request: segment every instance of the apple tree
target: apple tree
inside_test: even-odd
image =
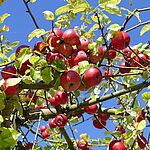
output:
[[[9,32],[9,27],[5,23],[6,17],[11,17],[9,13],[1,14],[0,19],[0,35],[0,56],[1,78],[0,83],[1,87],[0,92],[0,149],[3,150],[27,150],[31,149],[38,150],[43,149],[48,150],[52,149],[63,150],[73,150],[78,149],[85,150],[100,149],[100,148],[112,150],[146,150],[150,149],[149,140],[150,142],[150,133],[145,135],[144,133],[149,131],[150,123],[149,109],[150,105],[150,45],[150,41],[143,42],[141,37],[133,46],[130,34],[134,29],[137,36],[142,37],[150,28],[150,19],[144,22],[140,17],[140,15],[150,11],[150,7],[138,8],[132,11],[121,5],[124,0],[100,0],[92,3],[97,3],[97,6],[93,6],[90,0],[64,0],[65,4],[53,11],[51,9],[43,11],[43,16],[51,26],[48,30],[44,29],[37,24],[37,19],[32,11],[31,6],[40,0],[22,0],[23,4],[34,24],[36,28],[30,33],[28,33],[28,44],[20,44],[19,41],[10,42],[6,32]],[[103,131],[103,138],[91,138],[90,134],[82,133],[82,128],[77,130],[76,127],[85,123],[91,119],[91,125],[87,125],[97,132]],[[117,23],[113,16],[118,16],[123,22]],[[77,26],[72,25],[74,21],[79,21],[81,25]],[[130,24],[135,17],[138,23],[131,25]],[[5,0],[0,0],[1,9],[5,3]],[[30,41],[37,39],[33,46]],[[114,128],[109,128],[108,123],[116,127]],[[129,0],[130,5],[132,8],[132,0]],[[75,135],[79,132],[79,136]]]

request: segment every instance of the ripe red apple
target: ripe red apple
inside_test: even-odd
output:
[[[104,56],[105,58],[114,59],[116,57],[116,51],[115,50],[111,49],[106,52],[107,48],[105,47],[103,48],[103,53],[105,53],[105,56]],[[105,52],[106,52],[106,53]]]
[[[55,100],[60,102],[60,104],[66,104],[68,100],[68,94],[66,92],[58,90],[57,92],[56,90],[56,93],[54,95]]]
[[[121,135],[122,134],[126,132],[122,125],[117,125],[115,128],[116,131],[120,131]]]
[[[136,141],[137,141],[140,148],[143,149],[146,147],[147,141],[145,137],[141,135],[137,137]]]
[[[98,129],[103,129],[106,125],[106,121],[98,121],[95,117],[93,121],[93,126]]]
[[[113,74],[111,70],[108,71],[107,69],[104,73],[104,76],[105,80],[110,80],[110,77],[108,77],[113,75]]]
[[[66,71],[61,75],[60,80],[60,84],[63,88],[65,91],[69,91],[70,92],[74,91],[78,89],[80,85],[82,80],[80,75],[76,71],[70,70],[68,71]]]
[[[73,117],[76,117],[76,115],[79,119],[82,115],[82,113],[77,113],[73,114]]]
[[[100,70],[98,68],[94,67],[91,67],[85,71],[84,75],[85,83],[90,86],[94,86],[99,84],[102,80],[102,74]]]
[[[43,54],[44,54],[48,53],[46,51],[46,47],[49,45],[47,44],[42,41],[37,41],[35,45],[34,44],[34,49],[32,49],[40,52]]]
[[[73,49],[71,45],[64,43],[63,43],[59,45],[57,51],[58,49],[58,52],[66,57],[68,57],[73,53]]]
[[[58,47],[60,45],[63,34],[63,33],[59,28],[55,28],[52,30],[51,28],[50,33],[47,39],[47,43],[50,44],[51,47]]]
[[[29,48],[31,46],[26,45],[23,45],[19,46],[16,50],[16,54],[15,52],[16,58],[18,56],[21,49],[25,48]]]
[[[1,74],[2,78],[4,79],[11,78],[15,77],[16,71],[17,71],[15,67],[11,66],[6,66],[6,67],[2,69]],[[8,73],[7,74],[7,72],[8,72]]]
[[[33,145],[33,143],[28,143],[26,146],[26,150],[31,150]]]
[[[88,51],[88,44],[90,43],[89,39],[88,39],[84,37],[80,37],[78,45],[76,45],[78,50]]]
[[[111,115],[103,114],[98,114],[98,118],[102,121],[104,122],[108,120],[110,116]]]
[[[65,62],[65,58],[62,54],[58,53],[54,53],[51,52],[47,53],[46,58],[47,63],[50,64],[54,61],[60,59]]]
[[[129,34],[125,33],[127,32],[121,31],[120,32],[116,32],[113,36],[111,40],[111,44],[114,49],[116,49],[120,50],[124,49],[128,46],[129,46],[130,41],[130,37]]]
[[[59,128],[60,126],[60,128],[65,126],[66,125],[68,121],[67,117],[63,114],[58,114],[55,118],[55,123]]]
[[[78,89],[78,90],[82,91],[86,91],[92,86],[86,85],[86,83],[81,83],[81,84]]]
[[[8,83],[12,80],[13,80],[13,78],[9,78],[5,80],[3,84],[3,89],[5,93],[5,94],[9,95],[13,95],[17,94],[19,85],[17,84],[9,86],[8,87]]]
[[[60,99],[57,99],[56,101],[55,97],[49,97],[48,99],[53,107],[56,107],[60,105]]]
[[[87,54],[83,51],[82,50],[80,51],[76,49],[75,49],[72,54],[70,60],[70,64],[73,66],[78,65],[79,62],[87,60],[88,58],[87,59]]]
[[[124,144],[124,143],[118,140],[114,140],[110,142],[109,146],[109,150],[127,150],[127,149]]]
[[[123,49],[123,56],[126,61],[131,62],[132,57],[131,59],[131,57],[133,52],[127,47],[128,48]]]
[[[51,119],[48,124],[50,127],[51,128],[56,128],[57,126],[55,122],[55,119]]]
[[[142,110],[137,118],[137,122],[139,122],[145,119],[145,114],[144,110]]]
[[[79,38],[80,38],[77,32],[76,33],[73,29],[70,29],[66,30],[63,34],[63,36],[64,42],[70,45],[77,45],[79,42]]]
[[[98,110],[98,108],[96,104],[92,104],[94,105],[91,105],[87,107],[84,108],[84,112],[88,113],[89,114],[95,114]]]
[[[87,140],[85,139],[82,139],[78,140],[77,144],[78,148],[82,149],[82,150],[87,148],[88,144]]]
[[[97,54],[95,55],[94,56],[90,50],[90,56],[89,57],[91,62],[94,63],[95,63],[99,62],[101,57],[102,57],[103,53],[103,48],[99,46],[98,45],[98,50],[99,50]]]
[[[130,64],[127,62],[123,62],[119,65],[122,67],[129,67],[127,68],[119,68],[119,72],[123,74],[125,73],[129,73],[131,71]]]
[[[51,135],[50,134],[48,130],[44,130],[41,134],[42,134],[43,139],[47,138]]]
[[[46,130],[47,128],[47,126],[46,125],[42,125],[40,128],[41,133],[42,132]]]

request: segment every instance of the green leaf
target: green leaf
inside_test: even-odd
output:
[[[147,121],[143,120],[139,122],[136,129],[139,130],[143,130],[146,126],[146,122]]]
[[[79,121],[77,116],[72,118],[69,120],[69,121],[73,123],[77,123]]]
[[[53,12],[47,10],[43,12],[44,16],[46,20],[54,20],[54,16]]]
[[[2,115],[0,115],[0,122],[1,124],[4,120]]]
[[[10,46],[12,47],[16,47],[20,42],[21,41],[17,41],[13,42]]]
[[[83,74],[86,70],[90,68],[90,65],[88,61],[83,61],[79,62],[78,66],[79,64],[79,69],[78,67],[80,74]]]
[[[13,86],[17,84],[21,81],[21,78],[11,78],[7,79],[6,87],[11,86]]]
[[[30,0],[31,3],[33,3],[37,1],[38,0]]]
[[[90,5],[86,2],[82,2],[84,3],[79,3],[76,5],[75,6],[73,9],[73,13],[81,12],[85,10],[85,9],[90,7]]]
[[[141,36],[146,32],[150,30],[150,25],[146,25],[141,29],[140,33],[140,37]]]
[[[121,28],[121,26],[117,24],[113,24],[111,25],[106,29],[109,29],[115,31],[119,31]]]
[[[29,58],[29,62],[33,65],[37,63],[40,59],[40,57],[38,56],[32,56]]]
[[[56,8],[55,15],[57,16],[70,10],[71,10],[70,5],[66,5],[61,7],[60,6],[57,10]]]
[[[53,80],[52,74],[53,76],[52,71],[53,70],[49,67],[47,67],[43,69],[41,73],[42,78],[45,83],[48,84]]]
[[[109,3],[111,3],[115,5],[117,5],[122,1],[120,0],[98,0],[98,2],[100,5],[99,6],[103,8],[105,8],[105,5]]]
[[[113,14],[115,14],[119,16],[122,16],[121,12],[118,6],[115,5],[111,3],[105,5],[105,10],[110,13]]]
[[[0,53],[0,59],[1,59],[7,62],[8,61],[8,57],[2,53]]]
[[[142,94],[142,98],[145,102],[146,101],[150,100],[150,92],[146,92]]]
[[[35,30],[31,32],[28,36],[28,42],[29,42],[35,37],[39,38],[41,36],[49,32],[50,31],[46,31],[43,29],[35,29]]]
[[[19,101],[20,100],[16,100],[12,103],[14,103],[14,105],[19,112],[19,115],[23,115],[23,110],[21,105]]]
[[[149,99],[147,104],[148,106],[149,108],[150,106],[150,99]]]
[[[0,23],[3,23],[5,19],[9,16],[11,15],[7,13],[5,15],[4,13],[1,17],[0,15]],[[0,3],[1,5],[1,1]]]
[[[0,93],[0,111],[4,109],[5,107],[5,101],[4,103],[5,95],[2,93]]]
[[[85,140],[90,141],[90,136],[85,133],[83,134],[81,134],[80,137],[82,139],[87,139]]]
[[[59,72],[64,72],[66,70],[66,66],[64,62],[65,61],[60,60],[62,59],[58,59],[54,61],[53,61],[51,65],[52,67],[53,68]]]

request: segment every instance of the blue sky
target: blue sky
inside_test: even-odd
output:
[[[12,42],[16,41],[20,41],[20,45],[26,45],[24,44],[30,45],[32,48],[37,40],[42,40],[34,38],[29,44],[27,38],[31,31],[32,32],[35,28],[35,27],[30,17],[26,12],[26,9],[23,3],[23,1],[19,0],[7,0],[1,8],[0,15],[7,13],[11,14],[11,16],[7,18],[4,24],[10,27],[10,31],[6,34],[8,39]],[[66,4],[67,3],[62,0],[44,0],[46,1],[41,0],[37,0],[37,2],[30,5],[30,7],[40,27],[46,30],[50,30],[51,28],[51,22],[44,19],[43,13],[42,12],[46,10],[51,10],[49,11],[55,12],[57,8]],[[76,138],[79,138],[79,134],[84,133],[90,134],[91,138],[100,138],[104,137],[103,131],[104,133],[105,129],[99,130],[94,128],[91,124],[92,124],[91,120],[88,121],[80,125],[75,127],[75,129],[78,129],[79,133],[76,134]],[[150,7],[150,2],[147,0],[133,0],[133,4],[131,7],[129,4],[129,0],[123,0],[119,5],[119,6],[127,8],[132,11],[136,8],[141,8]],[[149,37],[149,32],[145,33],[142,37],[139,36],[139,32],[142,28],[140,27],[130,32],[129,33],[131,37],[131,45],[134,45],[140,43],[140,42],[145,43],[148,41]],[[118,23],[120,26],[123,23],[125,16],[119,17],[115,15],[110,15],[113,24],[114,23]],[[146,21],[150,19],[150,12],[148,11],[146,12],[142,12],[141,14],[141,18],[142,22]],[[129,23],[126,28],[127,29],[139,23],[136,17],[133,17],[133,19],[129,21]],[[104,106],[110,106],[108,107],[114,106],[115,102],[114,101],[116,100],[110,100],[105,103]],[[111,121],[107,121],[107,128],[111,130],[114,130],[114,125],[112,125]],[[97,6],[97,0],[88,0],[89,3],[93,6]],[[80,20],[77,20],[72,23],[72,27],[76,26],[81,24]],[[93,150],[105,150],[106,148],[102,147],[104,148],[93,148]],[[42,122],[43,125],[46,122]],[[14,50],[15,52],[15,47]]]

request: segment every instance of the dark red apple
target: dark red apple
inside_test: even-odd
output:
[[[65,91],[69,91],[70,92],[74,91],[78,89],[80,85],[82,80],[80,75],[76,71],[70,70],[68,71],[66,71],[61,75],[60,80],[60,84],[63,88]]]
[[[60,128],[65,126],[66,125],[68,121],[67,117],[63,114],[58,114],[55,118],[55,123],[59,128],[60,126]]]
[[[58,49],[58,52],[66,57],[68,57],[73,53],[73,49],[71,45],[64,43],[63,43],[59,45],[57,51]]]
[[[51,128],[56,128],[57,126],[55,122],[55,119],[51,119],[48,124],[50,127]]]
[[[126,61],[131,62],[132,57],[132,53],[133,53],[128,47],[124,49],[123,50],[123,56]]]
[[[42,125],[40,128],[41,133],[42,132],[46,130],[47,128],[47,126],[46,125]]]
[[[119,72],[123,74],[125,73],[129,73],[131,71],[130,64],[127,62],[122,62],[120,65],[120,67],[123,67],[121,68],[119,68]],[[129,67],[127,68],[123,68],[124,67]]]
[[[43,139],[47,138],[51,135],[50,134],[48,130],[44,130],[41,134],[42,134]]]
[[[121,135],[122,134],[126,132],[122,125],[117,125],[115,128],[116,131],[120,131]]]
[[[94,118],[93,122],[93,126],[98,129],[103,129],[106,125],[106,121],[100,121],[95,118]]]
[[[77,113],[73,114],[73,117],[76,117],[76,115],[79,119],[82,115],[82,113]]]
[[[87,148],[88,144],[87,140],[85,139],[82,139],[78,140],[77,144],[78,148],[82,149],[82,150]]]
[[[80,37],[80,39],[78,40],[80,40],[78,44],[79,45],[76,45],[78,50],[88,51],[88,44],[90,43],[89,39],[88,39],[84,37]]]
[[[137,141],[140,148],[143,149],[146,147],[147,141],[145,137],[141,135],[137,137],[136,141]]]
[[[90,86],[94,86],[100,84],[100,83],[102,80],[102,74],[100,70],[98,68],[94,67],[91,67],[85,71],[84,75],[85,83]]]
[[[110,142],[109,146],[109,150],[127,150],[127,149],[124,144],[124,143],[118,140],[114,140]]]
[[[81,83],[81,84],[78,89],[78,90],[82,91],[86,91],[92,86],[86,85],[86,83]]]
[[[32,99],[32,101],[35,105],[38,98],[39,97],[35,95],[34,92],[29,92],[27,96],[26,94],[26,103],[28,104],[31,99]],[[34,96],[33,97],[33,95],[34,95]]]
[[[52,30],[51,28],[50,33],[47,39],[47,43],[50,44],[51,47],[58,47],[60,45],[63,34],[63,33],[59,28],[55,28]]]
[[[16,54],[15,52],[16,58],[18,56],[21,49],[25,48],[29,48],[31,46],[26,45],[23,45],[19,46],[16,50]]]
[[[42,41],[37,41],[35,45],[34,44],[34,49],[32,49],[40,52],[43,54],[44,54],[48,53],[46,51],[46,47],[49,45],[47,44]]]
[[[104,114],[98,114],[98,117],[100,120],[105,122],[106,121],[109,119],[110,115]]]
[[[63,36],[64,42],[70,45],[77,45],[79,42],[79,38],[80,38],[77,32],[76,33],[73,29],[70,29],[66,30],[63,34]]]
[[[89,114],[95,114],[98,110],[98,108],[96,104],[92,104],[94,105],[91,105],[87,107],[84,108],[84,112],[88,113]]]
[[[87,54],[83,51],[82,50],[80,51],[76,49],[75,49],[72,54],[70,60],[71,61],[69,61],[72,66],[78,65],[79,62],[84,61],[88,59],[87,56]]]
[[[128,46],[129,46],[130,41],[130,37],[129,34],[123,31],[119,31],[121,32],[116,32],[113,36],[111,40],[111,44],[114,49],[116,49],[120,50],[124,49]]]
[[[11,66],[6,66],[6,67],[2,69],[1,74],[2,78],[4,79],[11,78],[15,77],[16,71],[17,71],[15,67]]]
[[[109,49],[107,52],[106,51],[108,49],[105,47],[103,48],[103,53],[105,53],[105,56],[104,56],[105,58],[114,59],[116,57],[116,51],[112,49]],[[106,52],[106,53],[105,52]]]
[[[33,143],[28,143],[26,146],[26,150],[31,150],[33,146]]]
[[[56,107],[60,105],[60,99],[57,99],[56,101],[55,97],[49,97],[48,99],[53,107]]]
[[[104,76],[105,80],[110,80],[110,78],[113,74],[111,70],[108,71],[107,69],[104,73]],[[109,76],[110,76],[110,77],[109,78]]]
[[[68,100],[68,94],[66,92],[58,90],[57,92],[56,90],[56,93],[54,95],[55,100],[60,102],[60,104],[66,104]]]

